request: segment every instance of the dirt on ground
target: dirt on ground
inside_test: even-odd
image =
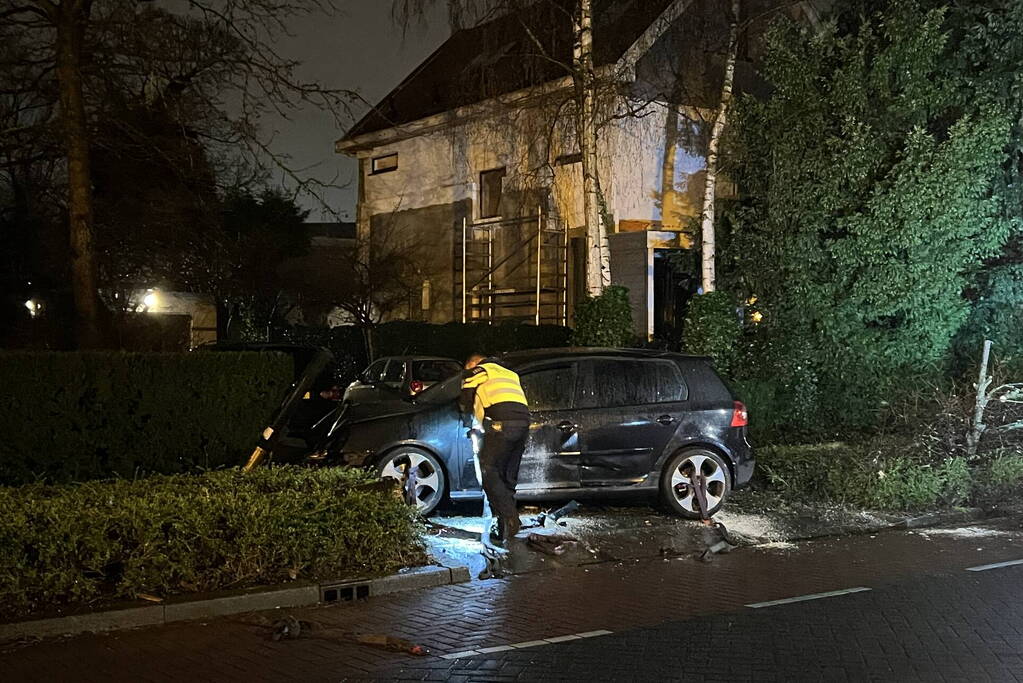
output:
[[[767,492],[739,491],[713,519],[724,526],[724,530],[697,521],[681,519],[645,502],[622,502],[610,505],[582,502],[578,509],[555,522],[548,517],[544,526],[535,525],[542,513],[558,508],[563,502],[546,507],[521,507],[523,530],[509,545],[501,568],[507,573],[524,573],[604,562],[620,562],[642,558],[690,556],[707,560],[714,553],[745,546],[765,551],[780,551],[796,548],[799,541],[824,536],[876,531],[890,527],[900,521],[900,516],[825,505],[793,504]],[[457,503],[432,517],[428,538],[431,552],[441,563],[468,565],[475,578],[487,568],[481,553],[480,535],[484,526],[480,503]],[[546,542],[532,535],[561,537],[563,542]]]

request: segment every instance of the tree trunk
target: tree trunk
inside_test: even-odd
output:
[[[57,36],[56,49],[56,71],[59,87],[62,129],[67,160],[68,186],[68,213],[70,238],[72,290],[76,316],[76,332],[78,347],[93,348],[101,346],[100,323],[100,303],[98,298],[92,237],[93,211],[88,129],[84,103],[81,67],[82,47],[91,7],[91,0],[65,0],[51,8]]]
[[[573,76],[577,95],[578,131],[583,179],[583,204],[587,243],[586,285],[588,294],[592,296],[599,295],[610,282],[610,268],[606,229],[600,209],[597,156],[597,141],[595,125],[595,74],[593,61],[592,28],[592,0],[578,0],[575,18],[574,72]]]
[[[704,293],[715,291],[716,286],[715,262],[716,258],[715,219],[715,207],[718,158],[720,142],[726,123],[728,109],[732,96],[735,65],[737,55],[738,27],[740,0],[732,0],[731,7],[730,30],[720,102],[713,126],[709,143],[706,168],[706,178],[701,216],[702,252],[701,260],[702,268],[702,288]]]
[[[463,9],[461,4],[461,0],[447,0],[447,9],[450,31],[454,33],[464,28]]]
[[[970,460],[976,456],[980,440],[987,426],[983,422],[985,409],[989,399],[988,392],[992,379],[987,373],[992,343],[990,340],[984,340],[982,356],[976,387],[976,397],[973,417],[970,430],[967,435],[967,456]]]

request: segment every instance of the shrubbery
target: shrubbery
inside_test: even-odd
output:
[[[277,468],[243,474],[236,469],[197,476],[159,476],[136,481],[95,482],[62,486],[31,485],[0,490],[0,611],[6,617],[109,598],[134,598],[140,593],[164,595],[285,582],[293,579],[332,578],[391,570],[423,561],[423,550],[411,508],[378,487],[359,487],[372,480],[368,474],[352,470]]]
[[[0,352],[0,434],[0,484],[10,485],[39,480],[59,482],[116,476],[130,478],[142,474],[183,472],[238,464],[251,450],[266,422],[292,381],[292,361],[288,356],[260,353]]]
[[[743,297],[756,296],[764,318],[753,337],[753,352],[740,377],[774,383],[771,393],[790,409],[776,420],[785,431],[852,434],[877,427],[886,407],[927,373],[926,382],[947,382],[956,348],[973,364],[983,337],[997,340],[1007,353],[1019,353],[1023,273],[1020,269],[1020,163],[1023,147],[1012,126],[1022,115],[1017,65],[1023,50],[1018,37],[1023,21],[1017,3],[997,2],[983,5],[886,0],[865,6],[836,4],[836,20],[813,32],[781,19],[768,33],[762,72],[773,88],[769,97],[738,97],[734,110],[730,174],[741,189],[722,224],[722,281]]]
[[[576,304],[574,319],[575,326],[570,343],[576,346],[609,347],[623,347],[633,343],[635,335],[633,324],[631,307],[628,297],[628,290],[624,287],[612,285],[608,287],[597,297],[588,297]]]
[[[568,346],[571,333],[570,328],[553,325],[537,325],[507,322],[492,325],[484,323],[452,323],[440,325],[416,321],[396,321],[379,325],[371,331],[376,357],[411,354],[440,356],[464,360],[471,352],[497,353],[524,349]],[[353,381],[370,362],[364,331],[356,326],[340,326],[332,328],[294,326],[278,329],[275,336],[278,340],[328,347],[334,353],[337,364],[338,381],[343,384]]]
[[[952,456],[932,461],[915,451],[913,445],[879,441],[872,444],[853,446],[842,443],[819,444],[806,446],[780,446],[757,449],[757,477],[771,490],[797,501],[822,501],[880,510],[918,510],[970,502],[984,502],[1014,491],[1018,492],[1023,484],[1023,454],[1006,454],[995,459],[969,464],[964,457]]]
[[[716,368],[724,374],[729,375],[735,361],[741,330],[733,297],[726,292],[714,291],[694,297],[690,302],[683,329],[682,347],[687,354],[712,356]]]
[[[568,345],[572,331],[566,327],[551,325],[537,325],[514,322],[505,322],[496,324],[476,323],[452,323],[440,325],[409,321],[396,321],[381,325],[374,331],[377,356],[411,354],[438,355],[462,360],[475,351],[494,354],[504,352],[538,348],[560,347]]]

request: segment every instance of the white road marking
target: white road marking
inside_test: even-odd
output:
[[[846,589],[800,596],[758,603],[747,604],[746,607],[757,609],[766,607],[799,602],[820,599],[867,591],[872,589],[865,587],[856,587]]]
[[[498,652],[509,651],[515,649],[511,646],[492,646],[494,647],[482,648],[476,651],[483,654],[495,653]]]
[[[529,641],[513,644],[510,646],[516,649],[521,649],[550,644],[543,640],[535,640],[533,641]]]
[[[612,634],[614,632],[607,630],[597,630],[539,640],[529,641],[507,645],[496,646],[440,655],[444,659],[456,659],[501,652],[560,643]]]
[[[966,571],[976,572],[1018,565],[1023,565],[1023,559],[1019,560],[1014,560],[990,564],[967,568]]]

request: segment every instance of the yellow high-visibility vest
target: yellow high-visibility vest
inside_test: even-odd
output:
[[[482,422],[488,408],[494,405],[505,402],[516,403],[528,406],[528,402],[522,389],[518,375],[514,372],[500,365],[490,362],[484,362],[472,370],[472,374],[463,382],[463,389],[475,389],[474,412],[477,419]]]

